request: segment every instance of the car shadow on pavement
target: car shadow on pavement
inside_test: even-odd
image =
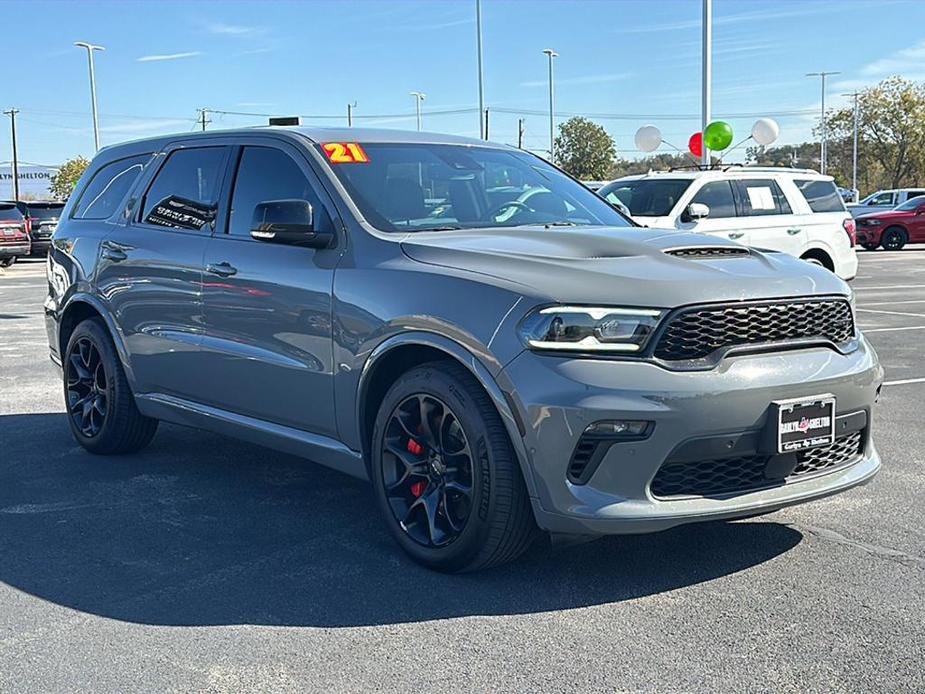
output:
[[[207,625],[248,624],[329,627],[392,624],[463,616],[536,613],[616,602],[669,591],[745,570],[786,552],[802,540],[799,531],[773,522],[699,524],[648,536],[611,537],[578,546],[536,549],[515,563],[472,575],[448,576],[425,571],[405,558],[384,529],[367,484],[302,460],[196,430],[163,425],[150,448],[135,456],[94,457],[74,444],[63,414],[0,415],[0,581],[45,600],[83,612],[137,623],[161,625]]]

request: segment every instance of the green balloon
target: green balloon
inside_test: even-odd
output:
[[[703,143],[709,149],[715,151],[720,151],[725,149],[732,143],[733,137],[733,131],[730,125],[723,121],[714,121],[707,126],[703,133]]]

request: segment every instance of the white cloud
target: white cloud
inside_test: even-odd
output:
[[[213,22],[206,24],[206,30],[210,33],[220,35],[239,37],[249,37],[266,34],[266,27],[228,24],[220,22]]]
[[[198,51],[190,51],[171,54],[157,54],[138,57],[137,62],[152,62],[167,61],[194,57],[202,55],[202,52]]]
[[[632,73],[626,72],[620,73],[589,75],[555,80],[555,86],[574,85],[584,85],[605,83],[619,81],[632,77]],[[522,82],[518,86],[529,88],[544,87],[548,86],[548,80],[533,80]]]

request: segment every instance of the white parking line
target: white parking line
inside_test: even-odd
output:
[[[919,299],[917,300],[911,300],[889,301],[883,301],[877,302],[865,303],[865,306],[872,306],[895,305],[901,304],[920,303],[925,303],[925,299]]]
[[[906,316],[925,318],[925,314],[918,313],[904,312],[884,310],[861,308],[860,307],[855,310],[871,313],[884,314]]]
[[[890,386],[912,384],[925,382],[925,378],[912,378],[908,379],[904,379],[892,381],[886,381],[882,384],[885,386]]]
[[[925,330],[925,325],[918,326],[912,326],[898,327],[882,328],[866,329],[862,328],[862,332],[865,334],[873,333],[886,332],[898,331],[915,330]]]

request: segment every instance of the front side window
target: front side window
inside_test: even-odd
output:
[[[312,206],[316,228],[323,229],[330,226],[331,222],[311,184],[294,160],[284,152],[273,148],[250,146],[243,148],[234,187],[229,227],[229,233],[234,236],[249,237],[252,228],[253,212],[259,203],[281,200],[307,200]]]
[[[676,204],[691,185],[692,179],[679,179],[640,179],[625,181],[616,181],[604,187],[597,193],[612,203],[620,202],[628,208],[633,216],[654,217],[660,217],[670,215]]]
[[[321,146],[320,151],[367,221],[380,230],[394,232],[512,227],[533,225],[568,226],[604,225],[630,228],[630,223],[597,195],[540,159],[521,152],[494,148],[462,145],[390,143],[362,143],[361,148],[354,144],[357,155],[340,155],[351,145],[338,145],[333,154]]]
[[[763,216],[768,215],[791,214],[792,210],[778,183],[772,179],[750,179],[735,182],[738,188],[743,216]]]
[[[215,221],[226,152],[226,147],[206,147],[177,150],[171,153],[149,187],[144,200],[142,218],[145,223],[179,229],[198,231],[211,226]]]
[[[925,195],[916,197],[911,198],[904,203],[896,207],[893,211],[900,212],[917,211],[920,207],[925,206]]]
[[[888,191],[871,196],[865,200],[862,204],[876,206],[892,207],[895,203],[896,193]]]
[[[150,159],[150,153],[112,162],[102,167],[95,173],[79,199],[72,214],[72,218],[96,220],[108,219],[117,211],[118,207],[139,176],[145,163]]]
[[[801,192],[814,213],[835,212],[845,212],[844,204],[833,182],[824,180],[804,179],[794,179],[795,184]]]
[[[707,182],[694,196],[690,203],[698,203],[706,205],[709,209],[708,218],[712,219],[736,217],[736,206],[731,183],[726,180]]]

